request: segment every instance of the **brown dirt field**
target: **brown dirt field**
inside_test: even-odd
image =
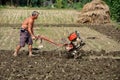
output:
[[[13,57],[12,55],[13,51],[0,50],[0,79],[3,80],[119,80],[120,78],[120,64],[119,62],[120,60],[114,60],[111,58],[103,59],[90,59],[89,56],[99,56],[103,54],[105,56],[113,55],[114,56],[120,56],[119,51],[106,53],[107,52],[101,51],[102,52],[88,51],[84,51],[82,50],[78,52],[81,53],[82,53],[82,59],[81,57],[77,59],[71,59],[67,57],[66,51],[42,51],[44,52],[38,51],[34,51],[34,55],[35,53],[36,57],[28,57],[27,52],[25,51],[21,51],[19,57]]]
[[[89,51],[84,50],[80,50],[79,53],[81,56],[76,59],[70,58],[68,55],[69,53],[63,50],[53,51],[43,51],[37,50],[39,51],[33,51],[33,53],[37,56],[33,57],[28,57],[27,53],[29,52],[25,51],[21,51],[18,57],[14,57],[12,56],[13,52],[12,50],[0,50],[0,79],[3,80],[120,80],[120,60],[119,58],[113,59],[112,57],[119,57],[120,57],[120,51],[113,51],[107,52],[104,50],[98,52],[93,50]],[[109,34],[113,39],[119,40],[119,31],[115,30],[117,29],[112,28],[112,31],[108,31],[111,30],[111,27],[102,27],[100,28],[92,26],[91,28],[96,30],[100,32],[102,31],[102,34],[106,34],[109,38]],[[99,56],[104,58],[102,58],[91,58],[91,56]],[[102,57],[104,56],[113,56],[106,58]],[[114,34],[112,32],[113,30]]]

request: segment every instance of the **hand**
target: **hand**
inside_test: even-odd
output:
[[[35,40],[37,39],[37,36],[32,36],[32,39]]]

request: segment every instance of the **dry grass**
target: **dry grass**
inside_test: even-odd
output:
[[[43,35],[53,40],[58,43],[60,43],[63,41],[60,39],[65,38],[66,40],[68,35],[67,31],[72,32],[76,30],[80,31],[81,35],[81,37],[85,40],[86,44],[87,45],[83,47],[84,50],[89,51],[89,50],[100,51],[103,49],[109,52],[110,51],[118,51],[120,49],[120,45],[115,41],[111,39],[107,38],[107,36],[100,34],[100,33],[90,29],[91,28],[83,27],[78,28],[80,27],[40,27],[38,28],[39,27],[35,28],[35,34],[38,35],[38,34]],[[7,50],[14,50],[14,49],[18,43],[19,41],[19,29],[14,29],[10,27],[4,27],[0,28],[1,29],[0,34],[2,34],[2,36],[0,40],[0,45],[1,43],[0,49]],[[57,48],[58,47],[45,41],[43,41],[44,48],[41,50],[52,50]],[[33,47],[37,48],[39,45],[39,41],[36,42],[34,41]],[[86,39],[89,37],[96,37],[96,39]],[[24,48],[23,49],[27,50],[27,46]],[[65,48],[61,48],[59,49],[63,49]],[[13,33],[14,31],[14,35]]]
[[[88,23],[97,24],[101,24],[102,23],[103,24],[110,23],[110,13],[109,8],[105,2],[101,0],[94,0],[91,2],[86,4],[83,8],[79,15],[78,19],[79,18],[80,19],[76,22],[81,23]]]
[[[40,14],[39,18],[36,22],[36,23],[41,24],[65,24],[63,23],[70,24],[76,22],[75,19],[76,21],[75,17],[78,15],[76,15],[76,11],[71,10],[73,11],[67,10],[38,10],[36,11],[40,12]],[[5,24],[3,23],[7,24],[5,23],[10,24],[21,24],[22,21],[27,17],[31,15],[32,11],[35,11],[33,10],[23,10],[19,9],[21,10],[14,9],[16,10],[10,9],[11,10],[7,9],[4,9],[0,11],[0,15],[1,13],[0,18],[1,16],[0,21],[0,23]]]

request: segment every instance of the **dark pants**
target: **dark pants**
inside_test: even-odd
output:
[[[21,28],[20,31],[20,46],[23,47],[25,46],[25,43],[29,44],[27,45],[32,45],[33,43],[31,36],[27,30]]]

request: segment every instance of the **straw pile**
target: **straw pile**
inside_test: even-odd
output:
[[[110,13],[109,8],[104,1],[100,0],[92,0],[92,2],[86,4],[83,8],[79,14],[78,21],[76,22],[80,23],[84,23],[99,24],[103,24],[110,23]]]

